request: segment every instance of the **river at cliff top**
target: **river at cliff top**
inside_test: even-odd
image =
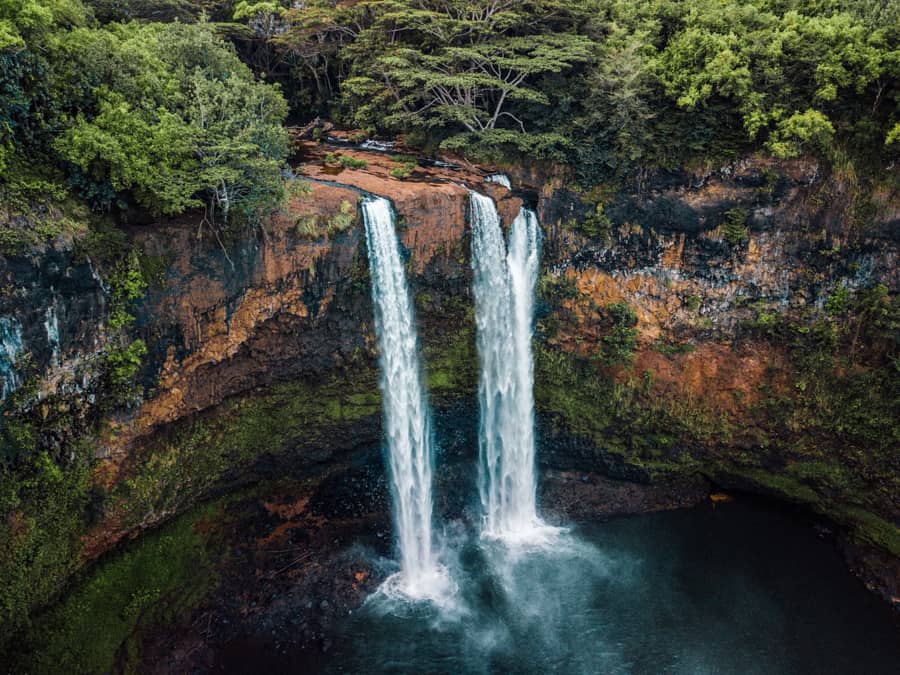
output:
[[[218,672],[261,672],[396,673],[829,673],[895,673],[900,656],[896,616],[852,576],[831,543],[800,517],[752,500],[626,518],[575,527],[547,548],[517,551],[459,534],[452,569],[460,589],[455,604],[439,609],[429,604],[399,605],[374,598],[334,625],[325,654],[281,653],[248,644],[232,650],[213,668]]]

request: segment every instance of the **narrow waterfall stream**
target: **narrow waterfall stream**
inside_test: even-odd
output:
[[[508,251],[504,241],[499,215],[492,198],[470,191],[477,343],[481,365],[479,388],[481,423],[479,443],[479,486],[484,515],[483,535],[527,542],[546,529],[537,514],[536,505],[532,338],[533,326],[533,295],[539,267],[539,230],[535,213],[523,208],[511,226]]]
[[[432,528],[432,490],[433,456],[429,410],[418,357],[418,344],[411,302],[395,229],[395,219],[391,204],[386,198],[366,199],[362,205],[366,234],[377,333],[380,352],[381,382],[384,404],[385,432],[387,441],[395,527],[399,545],[401,571],[387,580],[386,589],[414,598],[428,598],[440,594],[443,576],[435,555]]]

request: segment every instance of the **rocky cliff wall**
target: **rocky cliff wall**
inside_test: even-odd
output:
[[[898,544],[897,373],[891,370],[890,322],[900,287],[897,198],[868,189],[809,161],[780,163],[754,156],[715,171],[649,176],[640,186],[577,193],[552,169],[508,167],[514,191],[484,181],[485,170],[421,164],[410,173],[407,160],[347,148],[337,151],[307,142],[285,207],[262,228],[219,235],[196,219],[128,227],[122,256],[134,261],[149,285],[128,302],[121,260],[94,260],[89,246],[61,241],[54,248],[4,260],[0,360],[7,401],[7,429],[15,429],[23,410],[36,454],[21,474],[23,481],[62,475],[49,491],[20,486],[10,500],[4,536],[12,615],[51,599],[82,563],[205,497],[266,476],[331,462],[380,437],[380,412],[364,234],[356,203],[366,192],[391,198],[399,215],[433,399],[438,406],[472,394],[477,376],[466,221],[468,186],[494,195],[507,225],[524,199],[537,207],[546,236],[536,347],[536,398],[541,413],[542,463],[555,470],[597,471],[629,482],[664,482],[701,475],[721,484],[800,502],[829,516],[849,533],[854,559],[881,570],[880,589],[893,596]],[[148,347],[123,396],[109,401],[111,358],[139,339]],[[133,318],[122,328],[113,318],[124,304]]]

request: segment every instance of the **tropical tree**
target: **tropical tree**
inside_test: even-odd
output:
[[[110,185],[113,194],[130,190],[138,204],[165,215],[206,204],[210,213],[227,220],[233,212],[253,221],[276,200],[281,188],[280,169],[287,152],[287,137],[281,125],[288,108],[276,87],[256,82],[249,70],[206,24],[128,24],[98,29],[79,29],[59,38],[54,60],[60,64],[53,78],[57,96],[77,104],[76,111],[54,143],[55,150],[89,186]],[[91,193],[110,195],[109,191],[93,188]]]
[[[482,135],[502,127],[527,131],[514,109],[517,104],[548,104],[549,98],[535,84],[540,75],[558,73],[590,58],[592,43],[588,37],[569,31],[575,23],[563,3],[552,1],[522,2],[487,0],[472,2],[429,0],[389,1],[369,3],[375,17],[370,26],[361,31],[348,50],[353,62],[353,75],[343,82],[343,91],[358,123],[376,127],[402,128],[446,126]],[[544,14],[545,22],[532,21],[535,13]]]

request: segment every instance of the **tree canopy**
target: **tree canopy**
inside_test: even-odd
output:
[[[574,21],[558,17],[554,22],[536,23],[531,20],[535,12],[563,11],[562,3],[545,1],[533,2],[444,2],[436,0],[429,2],[385,2],[377,3],[375,18],[365,30],[361,31],[350,49],[355,61],[351,76],[343,82],[344,95],[354,113],[354,120],[365,125],[382,124],[402,127],[458,125],[470,133],[489,134],[504,122],[526,133],[525,123],[511,110],[516,104],[549,104],[548,97],[536,84],[543,75],[568,71],[574,64],[588,61],[591,53],[592,40],[571,31]]]
[[[805,154],[848,158],[880,175],[900,157],[900,2],[873,0],[421,0],[100,0],[0,0],[0,189],[41,165],[98,210],[129,202],[165,215],[204,205],[218,216],[258,217],[279,196],[279,168],[288,151],[281,125],[288,115],[299,122],[319,115],[376,134],[404,133],[409,143],[473,153],[517,153],[571,164],[584,186],[693,162],[723,161],[754,149],[787,158]]]
[[[240,47],[252,64],[263,40],[267,45],[266,73],[282,81],[296,109],[379,132],[412,132],[451,147],[472,149],[504,145],[532,154],[551,156],[575,165],[586,182],[656,166],[675,166],[696,157],[723,159],[756,147],[782,157],[849,150],[873,165],[887,165],[900,156],[900,3],[874,0],[604,0],[363,0],[359,2],[312,0],[299,4],[282,0],[252,1],[237,2],[233,19],[254,33],[254,51]]]
[[[97,25],[90,13],[75,0],[31,0],[15,14],[0,8],[0,15],[18,30],[0,53],[0,93],[6,113],[0,129],[0,180],[11,183],[28,171],[26,157],[44,157],[66,177],[73,189],[97,209],[108,209],[124,198],[157,214],[174,214],[205,205],[214,217],[226,219],[234,213],[252,221],[275,202],[281,190],[280,170],[289,148],[282,124],[289,110],[276,85],[260,84],[230,45],[216,36],[212,24],[126,22]]]

